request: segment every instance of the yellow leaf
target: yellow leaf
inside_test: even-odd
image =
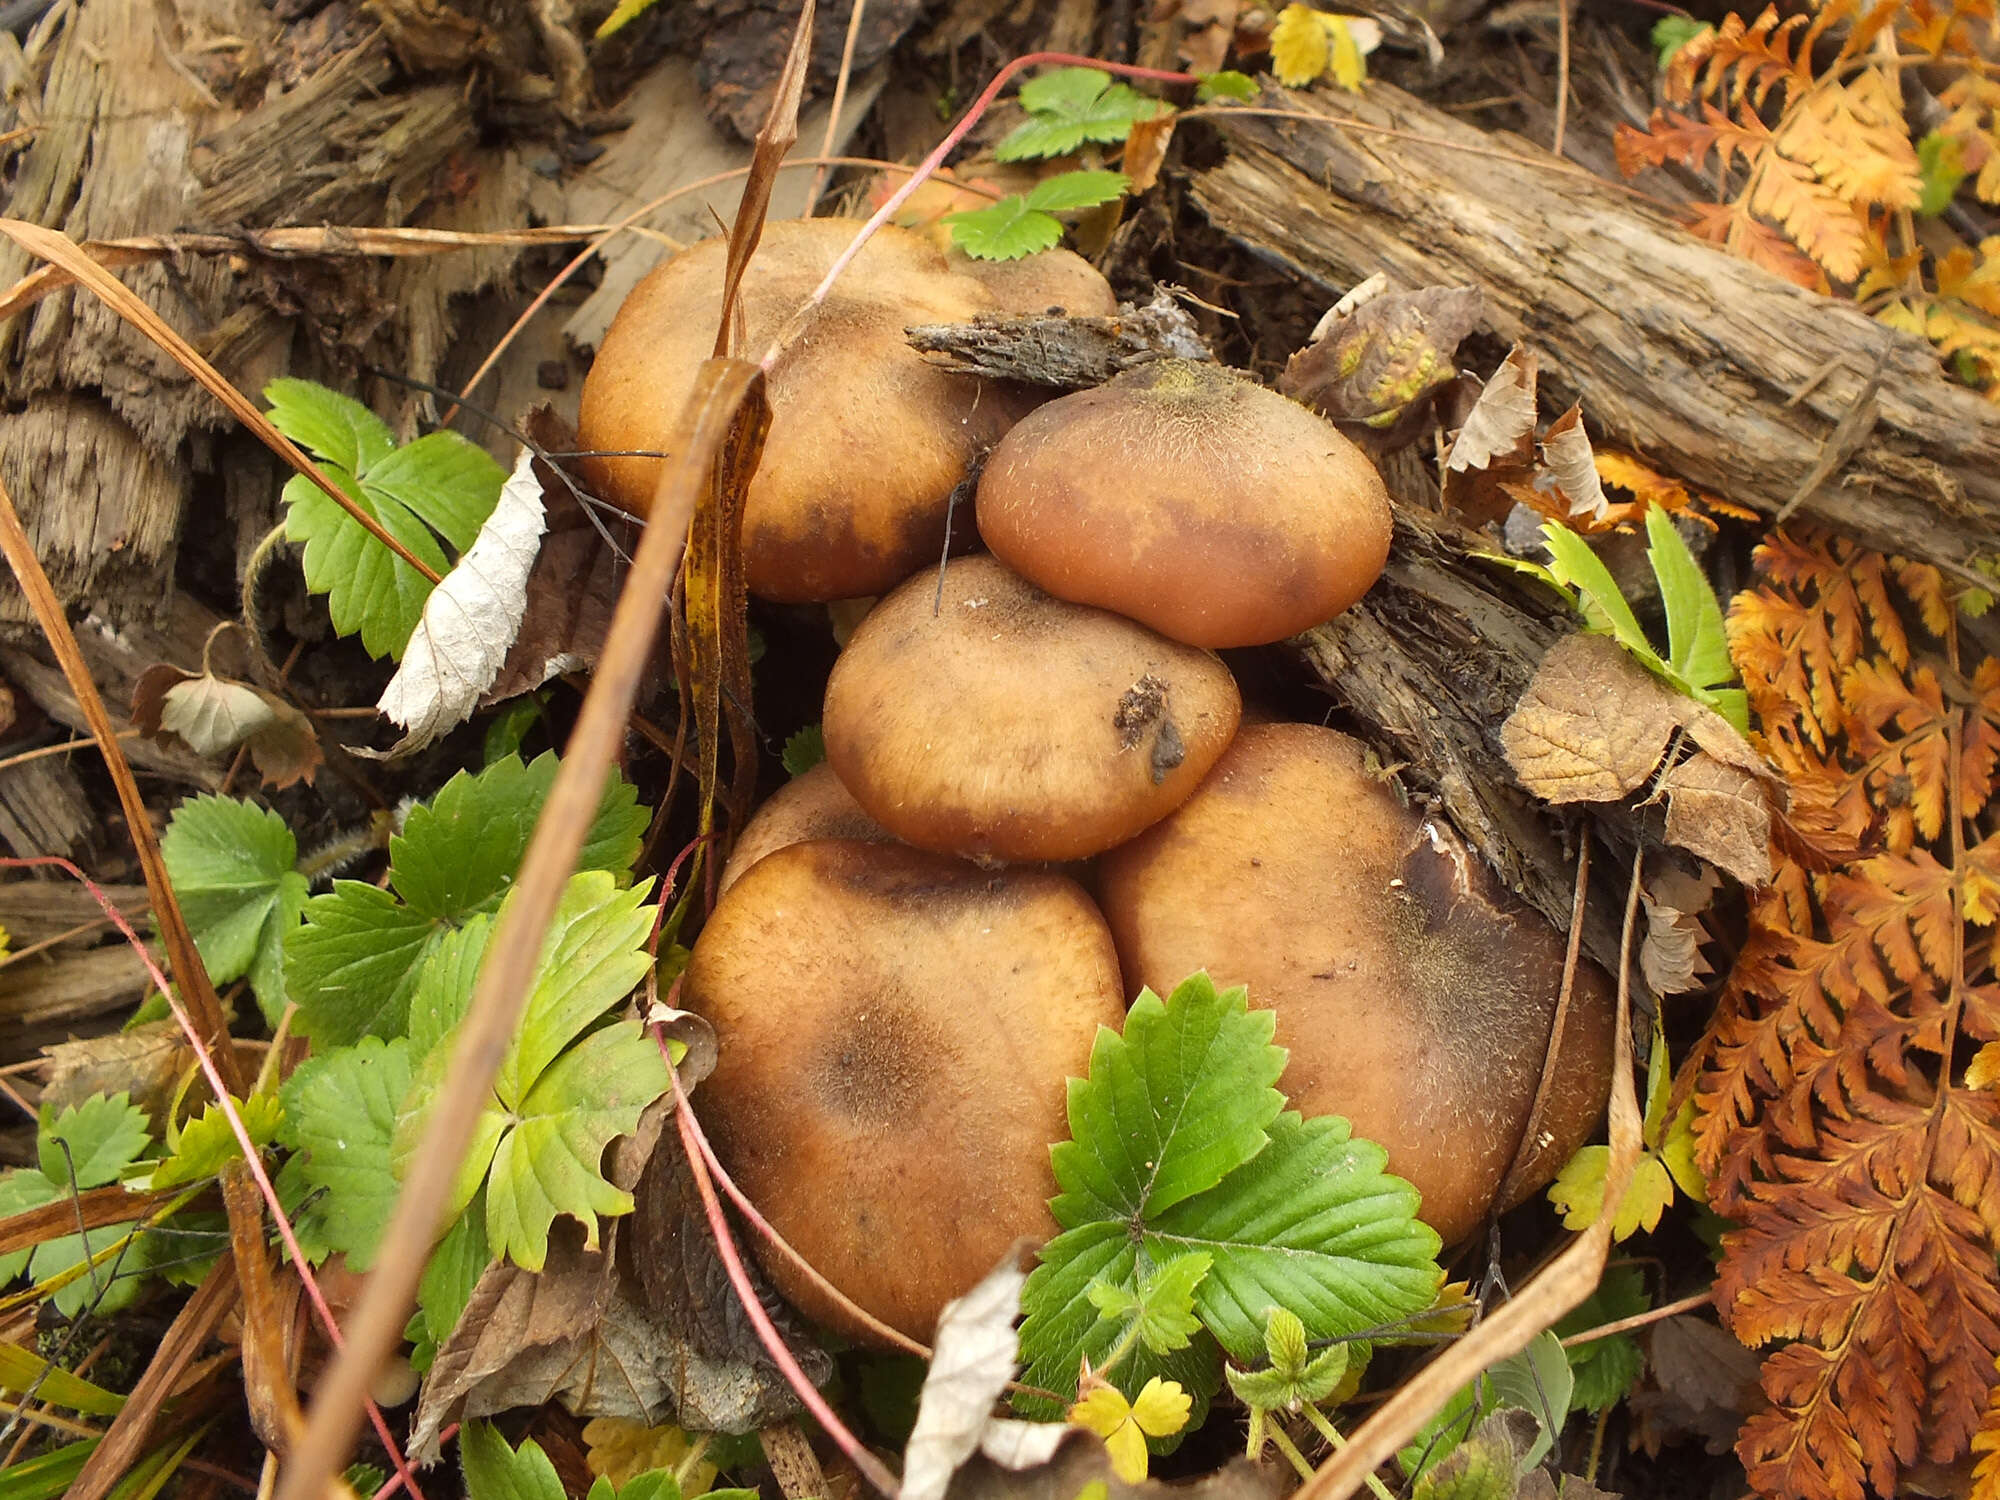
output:
[[[1696,1162],[1695,1111],[1694,1099],[1690,1098],[1683,1106],[1670,1127],[1658,1153],[1674,1183],[1685,1195],[1695,1202],[1707,1202],[1707,1186],[1705,1178]]]
[[[682,1429],[672,1424],[652,1427],[631,1419],[598,1417],[585,1424],[586,1464],[591,1474],[609,1479],[619,1489],[639,1474],[661,1469],[678,1469],[691,1450],[691,1440]],[[683,1480],[683,1494],[690,1500],[708,1491],[717,1473],[715,1464],[698,1463]]]
[[[1589,1227],[1601,1215],[1609,1148],[1605,1146],[1585,1146],[1570,1159],[1549,1189],[1550,1202],[1563,1216],[1564,1227],[1577,1232]],[[1621,1242],[1642,1228],[1651,1231],[1674,1196],[1674,1179],[1659,1157],[1648,1151],[1641,1156],[1631,1182],[1614,1219],[1613,1238]]]
[[[1070,1407],[1067,1418],[1069,1424],[1083,1428],[1107,1439],[1131,1418],[1131,1406],[1123,1392],[1109,1385],[1101,1385],[1092,1389]]]
[[[1133,1421],[1149,1437],[1164,1438],[1181,1430],[1188,1418],[1192,1400],[1177,1382],[1164,1380],[1157,1376],[1149,1379],[1132,1408]]]
[[[1280,15],[1271,35],[1272,72],[1285,87],[1298,88],[1308,86],[1326,71],[1330,60],[1330,36],[1318,13],[1305,4],[1288,5]]]
[[[1327,33],[1331,47],[1331,65],[1334,78],[1339,86],[1351,92],[1358,92],[1366,76],[1366,59],[1344,15],[1321,15],[1320,19]]]
[[[594,35],[594,40],[603,40],[620,30],[652,6],[658,0],[619,0],[618,4],[599,26]]]
[[[2000,1082],[2000,1042],[1989,1042],[1981,1047],[1968,1064],[1965,1080],[1967,1086],[1976,1089],[1988,1089]]]

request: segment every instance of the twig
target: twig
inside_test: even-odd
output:
[[[1531,1107],[1512,1159],[1494,1199],[1494,1212],[1502,1211],[1511,1200],[1526,1166],[1536,1153],[1536,1142],[1555,1084],[1564,1031],[1578,972],[1591,858],[1588,835],[1580,841],[1566,956],[1543,1064]]]
[[[853,0],[843,46],[843,51],[821,146],[821,162],[817,165],[806,196],[806,215],[810,216],[821,194],[827,173],[826,162],[834,150],[853,66],[853,60],[867,0]]]
[[[1565,138],[1570,87],[1571,49],[1571,0],[1557,0],[1558,16],[1558,53],[1555,109],[1551,153],[1562,158]]]
[[[1562,1347],[1570,1348],[1629,1331],[1713,1304],[1713,1287],[1648,1311],[1583,1331],[1562,1339]]]

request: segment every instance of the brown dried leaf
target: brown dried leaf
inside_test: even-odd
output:
[[[1278,383],[1280,390],[1338,422],[1358,422],[1375,429],[1387,429],[1457,375],[1455,356],[1458,343],[1477,326],[1483,311],[1483,299],[1478,287],[1433,287],[1374,296],[1323,324],[1310,345],[1292,355]],[[1527,407],[1532,425],[1532,396]]]
[[[1716,865],[1752,889],[1770,883],[1773,871],[1770,850],[1772,807],[1766,780],[1742,767],[1726,763],[1704,750],[1671,768],[1661,782],[1667,800],[1666,835],[1669,841]]]
[[[1578,402],[1550,425],[1540,442],[1541,454],[1567,515],[1601,521],[1609,510],[1609,502],[1603,490],[1589,439],[1582,426],[1581,406]]]
[[[1640,951],[1641,967],[1650,988],[1658,995],[1682,993],[1699,988],[1703,979],[1714,971],[1699,950],[1707,935],[1699,916],[1708,909],[1721,882],[1715,871],[1706,868],[1694,875],[1670,864],[1648,878],[1641,893],[1647,919],[1646,935]]]
[[[1619,800],[1647,783],[1657,768],[1673,732],[1682,722],[1681,704],[1698,708],[1657,680],[1608,637],[1576,633],[1551,648],[1501,731],[1504,752],[1522,783],[1532,794],[1552,803]]]
[[[254,686],[208,673],[192,674],[162,662],[146,670],[135,683],[130,715],[134,727],[163,745],[181,744],[197,755],[213,759],[246,744],[260,775],[267,784],[278,790],[300,781],[310,784],[323,758],[312,723],[302,711],[278,697]]]
[[[43,1048],[45,1081],[40,1101],[45,1114],[50,1117],[96,1094],[128,1093],[132,1101],[147,1112],[157,1129],[164,1125],[165,1114],[183,1073],[193,1063],[193,1055],[174,1021],[160,1021],[124,1031],[70,1040]]]
[[[1533,463],[1538,366],[1534,354],[1517,344],[1486,384],[1452,446],[1446,465],[1448,474],[1487,469],[1496,465],[1527,469]]]
[[[1650,1382],[1627,1399],[1637,1419],[1636,1443],[1656,1457],[1663,1446],[1692,1437],[1700,1439],[1710,1454],[1728,1453],[1743,1417],[1764,1405],[1758,1385],[1758,1357],[1706,1318],[1684,1315],[1664,1320],[1651,1328],[1647,1344]]]
[[[1135,121],[1129,132],[1120,166],[1130,180],[1129,191],[1135,197],[1146,192],[1156,183],[1172,140],[1177,116],[1172,113],[1162,113],[1151,118]]]

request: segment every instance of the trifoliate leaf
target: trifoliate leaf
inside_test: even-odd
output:
[[[587,1244],[596,1247],[598,1216],[629,1213],[633,1200],[602,1177],[604,1147],[636,1126],[639,1114],[668,1088],[665,1061],[635,1020],[602,1027],[570,1045],[642,979],[650,961],[645,949],[655,910],[642,904],[649,885],[619,891],[610,872],[590,871],[571,877],[547,931],[519,1029],[503,1060],[454,1190],[454,1212],[468,1204],[484,1179],[487,1184],[486,1230],[492,1251],[530,1270],[542,1269],[553,1219],[567,1213],[585,1226]],[[397,1125],[393,1154],[400,1164],[422,1143],[425,1115],[450,1059],[449,1044],[439,1044],[426,1060]]]
[[[150,1171],[146,1185],[153,1189],[182,1185],[217,1176],[228,1163],[241,1158],[243,1150],[222,1107],[212,1101],[201,1114],[182,1127],[171,1154]],[[260,1150],[278,1137],[284,1118],[278,1095],[257,1094],[246,1100],[231,1100],[252,1141]]]
[[[1198,1253],[1181,1256],[1140,1275],[1135,1289],[1108,1282],[1094,1282],[1086,1293],[1101,1317],[1117,1326],[1120,1338],[1136,1321],[1138,1338],[1152,1351],[1163,1354],[1185,1347],[1203,1325],[1194,1312],[1194,1292],[1212,1264],[1210,1256]]]
[[[1028,208],[1048,214],[1086,209],[1114,200],[1130,189],[1130,179],[1122,172],[1107,170],[1082,170],[1058,174],[1044,179],[1025,195]]]
[[[1637,1342],[1630,1334],[1614,1334],[1565,1348],[1574,1380],[1571,1402],[1572,1411],[1603,1412],[1625,1398],[1643,1370],[1644,1356]],[[1607,1268],[1596,1292],[1554,1325],[1553,1331],[1559,1340],[1644,1313],[1651,1307],[1644,1289],[1644,1275],[1638,1266],[1624,1265]]]
[[[302,1062],[282,1087],[285,1140],[302,1155],[293,1158],[307,1186],[323,1194],[316,1224],[330,1250],[345,1251],[354,1270],[367,1270],[396,1199],[398,1184],[391,1162],[391,1146],[400,1106],[411,1082],[411,1045],[406,1041],[364,1037],[355,1045],[332,1050]]]
[[[566,1500],[566,1491],[552,1463],[537,1443],[525,1438],[517,1451],[509,1447],[503,1436],[487,1421],[466,1422],[459,1431],[460,1457],[465,1479],[467,1500]]]
[[[408,1033],[414,1058],[422,1058],[434,1051],[467,1011],[490,934],[491,919],[482,915],[471,918],[464,926],[445,935],[425,959],[410,1003]]]
[[[821,725],[814,724],[805,726],[788,737],[782,750],[782,762],[787,773],[794,777],[802,776],[825,760],[825,748]]]
[[[1272,1086],[1283,1065],[1269,1013],[1248,1010],[1243,989],[1219,993],[1205,975],[1196,975],[1164,1002],[1148,990],[1133,1004],[1123,1035],[1100,1030],[1087,1080],[1070,1082],[1070,1139],[1051,1151],[1061,1195],[1051,1206],[1066,1231],[1047,1245],[1025,1291],[1022,1345],[1028,1384],[1066,1394],[1075,1389],[1081,1359],[1102,1363],[1117,1330],[1097,1315],[1110,1287],[1137,1294],[1142,1278],[1192,1252],[1212,1263],[1194,1290],[1195,1313],[1239,1363],[1249,1365],[1263,1355],[1264,1309],[1277,1305],[1297,1312],[1313,1340],[1352,1334],[1420,1312],[1436,1298],[1438,1237],[1415,1219],[1416,1189],[1384,1172],[1381,1148],[1351,1139],[1345,1120],[1282,1113],[1283,1098]],[[1201,1403],[1219,1384],[1214,1345],[1206,1334],[1168,1356],[1139,1345],[1108,1377],[1130,1396],[1155,1374],[1178,1381]]]
[[[1330,58],[1330,38],[1317,13],[1308,5],[1296,3],[1287,6],[1280,14],[1270,37],[1272,73],[1285,87],[1298,88],[1308,86],[1326,72]]]
[[[1608,1146],[1583,1146],[1565,1165],[1547,1191],[1551,1204],[1562,1214],[1565,1228],[1580,1231],[1595,1222],[1602,1211],[1609,1157]],[[1652,1231],[1674,1196],[1674,1181],[1658,1155],[1643,1151],[1613,1221],[1613,1239],[1621,1242],[1642,1229]]]
[[[186,800],[177,807],[160,841],[168,874],[204,963],[215,982],[225,983],[247,974],[265,1017],[273,1026],[284,1008],[283,960],[286,943],[297,928],[310,890],[306,878],[296,870],[297,841],[278,814],[237,799],[205,795]]]
[[[1351,92],[1358,91],[1367,76],[1364,53],[1356,38],[1349,18],[1341,15],[1326,15],[1321,18],[1328,34],[1330,50],[1330,72],[1338,86]]]
[[[1696,1159],[1695,1118],[1695,1102],[1690,1097],[1683,1105],[1668,1128],[1658,1148],[1658,1154],[1677,1188],[1695,1203],[1707,1203],[1707,1181]]]
[[[1346,1120],[1328,1115],[1307,1121],[1288,1111],[1272,1124],[1269,1147],[1221,1184],[1160,1214],[1146,1227],[1145,1246],[1157,1258],[1201,1249],[1214,1257],[1213,1267],[1196,1292],[1197,1311],[1227,1352],[1241,1363],[1263,1352],[1262,1310],[1277,1305],[1298,1314],[1312,1339],[1354,1333],[1420,1313],[1433,1303],[1442,1279],[1434,1259],[1441,1245],[1435,1232],[1416,1218],[1420,1197],[1410,1184],[1387,1173],[1384,1149],[1352,1137]]]
[[[1254,101],[1257,96],[1256,84],[1247,74],[1233,70],[1224,70],[1201,76],[1196,95],[1197,103],[1208,103],[1221,98],[1233,99],[1244,102]]]
[[[1069,1081],[1067,1110],[1072,1139],[1052,1147],[1052,1162],[1061,1193],[1051,1206],[1066,1229],[1103,1219],[1146,1218],[1216,1185],[1265,1147],[1265,1129],[1283,1109],[1284,1097],[1275,1087],[1287,1054],[1271,1042],[1276,1023],[1272,1012],[1249,1010],[1243,987],[1219,992],[1204,972],[1184,980],[1166,1001],[1144,989],[1127,1014],[1123,1035],[1101,1028],[1092,1049],[1088,1079]]]
[[[1030,209],[1023,195],[1012,195],[987,207],[945,215],[941,222],[950,226],[955,247],[977,260],[1015,260],[1048,249],[1061,242],[1062,224],[1050,214]]]
[[[402,834],[390,840],[390,894],[364,882],[336,881],[331,892],[305,903],[305,924],[286,945],[285,980],[307,1033],[324,1044],[346,1044],[368,1034],[390,1037],[404,1033],[410,1000],[426,961],[446,933],[475,915],[495,909],[510,888],[560,762],[551,752],[526,765],[506,756],[477,774],[460,772],[428,804],[410,810]],[[612,777],[579,857],[578,869],[625,873],[636,858],[647,818],[628,782]]]
[[[1005,162],[1070,154],[1087,142],[1114,144],[1124,142],[1134,121],[1152,118],[1167,107],[1160,101],[1141,94],[1099,69],[1063,68],[1036,77],[1020,89],[1020,102],[1031,118],[1008,135],[995,149],[995,159]]]
[[[453,432],[435,432],[399,449],[389,442],[387,428],[357,403],[299,380],[273,382],[266,390],[274,423],[321,459],[326,475],[360,508],[439,575],[449,568],[437,537],[465,551],[498,499],[506,472],[484,450]],[[359,635],[373,656],[400,657],[433,585],[374,538],[317,485],[297,475],[285,487],[287,538],[305,543],[304,570],[308,589],[328,595],[329,612],[337,632]]]
[[[131,1102],[128,1094],[122,1091],[114,1095],[94,1095],[75,1106],[63,1110],[38,1130],[38,1158],[43,1175],[61,1191],[86,1190],[116,1182],[125,1167],[138,1158],[150,1140],[147,1113]]]
[[[1226,1372],[1232,1391],[1248,1406],[1257,1411],[1296,1410],[1305,1405],[1315,1405],[1332,1395],[1348,1372],[1348,1345],[1335,1342],[1315,1355],[1310,1350],[1302,1320],[1285,1308],[1273,1307],[1268,1310],[1264,1343],[1267,1368],[1246,1372],[1232,1366]]]

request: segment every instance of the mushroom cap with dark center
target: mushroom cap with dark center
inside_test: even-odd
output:
[[[1544,918],[1510,896],[1450,830],[1405,808],[1353,739],[1313,725],[1247,726],[1188,803],[1149,832],[1099,861],[1100,902],[1115,935],[1128,986],[1165,992],[1188,973],[1205,967],[1219,984],[1246,984],[1251,1004],[1277,1012],[1277,1042],[1291,1051],[1281,1085],[1295,1109],[1342,1115],[1388,1150],[1390,1167],[1423,1192],[1422,1216],[1448,1243],[1469,1234],[1489,1211],[1523,1134],[1542,1071],[1564,965],[1565,944]],[[1549,1101],[1515,1201],[1544,1184],[1593,1130],[1608,1096],[1613,1017],[1610,981],[1587,960],[1579,966]]]
[[[1085,1076],[1097,1028],[1122,1024],[1122,990],[1110,936],[1094,906],[1072,880],[1042,871],[994,871],[894,845],[820,840],[781,848],[750,867],[719,903],[692,950],[684,996],[717,1030],[720,1061],[695,1100],[729,1172],[790,1244],[827,1279],[875,1317],[914,1338],[929,1339],[944,1304],[973,1286],[1017,1239],[1055,1233],[1046,1202],[1055,1191],[1048,1146],[1066,1135],[1066,1079]],[[781,1292],[811,1316],[862,1339],[867,1333],[773,1253],[763,1263]]]
[[[742,540],[749,591],[774,600],[807,603],[882,592],[940,553],[950,498],[976,458],[1004,432],[1021,407],[975,378],[945,373],[926,363],[903,339],[906,325],[962,321],[999,308],[992,294],[974,278],[953,272],[940,252],[918,235],[886,225],[864,246],[805,330],[768,373],[773,425],[746,499]],[[700,364],[712,354],[719,321],[727,243],[718,238],[692,246],[649,273],[629,295],[604,337],[582,392],[578,439],[585,450],[665,449]],[[854,220],[815,219],[771,222],[743,281],[744,354],[756,359],[807,298],[860,227]],[[646,514],[665,465],[659,458],[607,457],[587,461],[587,472],[604,497],[635,514]]]
[[[841,839],[888,843],[893,837],[861,808],[824,761],[796,777],[765,800],[745,826],[732,849],[719,880],[718,895],[726,893],[739,877],[759,860],[782,847],[812,840]]]
[[[987,459],[978,491],[978,525],[985,542],[1008,565],[1058,597],[1115,610],[1180,641],[1216,648],[1271,643],[1323,622],[1359,600],[1383,570],[1391,537],[1391,511],[1382,481],[1363,453],[1328,422],[1303,406],[1220,366],[1170,358],[1126,371],[1103,386],[1050,401],[1016,423]]]
[[[1241,701],[1232,675],[1214,655],[1166,639],[1118,615],[1054,599],[984,555],[954,561],[944,572],[941,603],[934,574],[920,575],[883,600],[855,631],[828,679],[823,728],[828,761],[860,805],[895,836],[914,846],[987,860],[1058,861],[1086,858],[1130,838],[1184,801],[1235,734]]]

